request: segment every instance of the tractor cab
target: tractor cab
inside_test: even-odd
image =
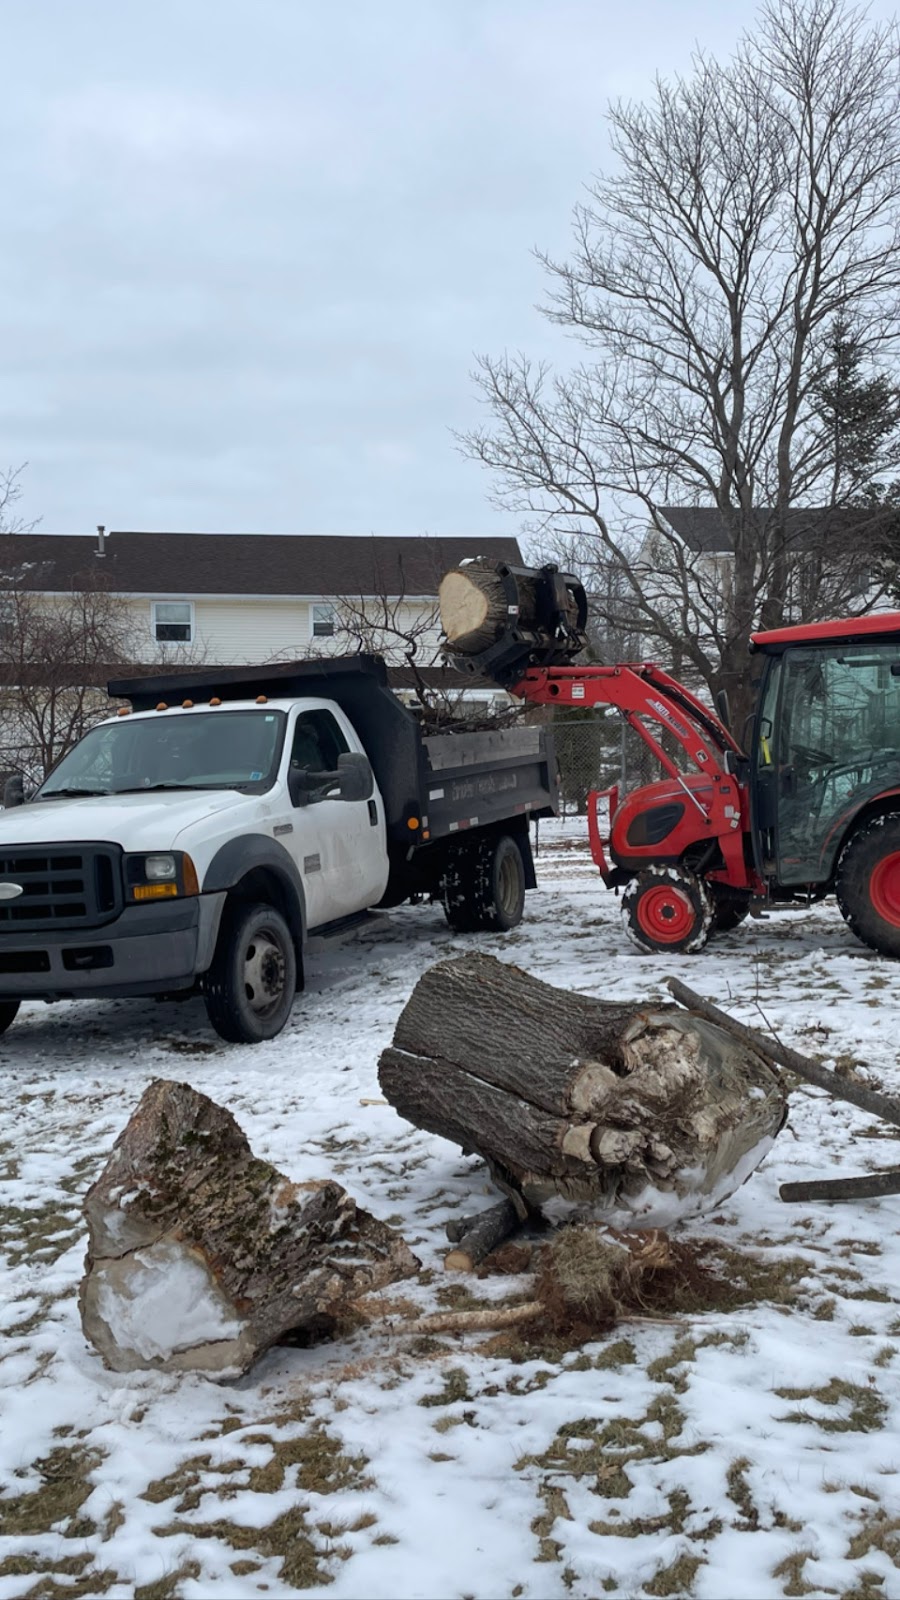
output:
[[[900,613],[886,613],[847,621],[786,628],[755,635],[751,647],[764,657],[750,757],[750,783],[754,854],[760,877],[789,891],[805,886],[827,893],[833,882],[840,848],[857,816],[886,800],[889,809],[896,810],[900,793]]]

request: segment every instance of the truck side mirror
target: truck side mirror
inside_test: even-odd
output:
[[[23,774],[19,773],[13,773],[6,780],[3,792],[3,809],[9,809],[23,804],[25,799]]]
[[[366,801],[372,796],[374,788],[374,779],[371,765],[367,757],[361,753],[348,752],[338,756],[338,771],[339,799],[346,801]]]
[[[300,767],[290,767],[288,779],[289,792],[294,806],[308,805],[330,798],[346,801],[365,801],[373,794],[374,780],[371,766],[365,754],[349,752],[339,755],[337,771],[313,771]]]

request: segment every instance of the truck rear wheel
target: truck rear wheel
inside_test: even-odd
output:
[[[491,838],[469,841],[455,849],[443,882],[443,903],[448,924],[457,932],[488,931],[509,931],[520,923],[524,909],[525,871],[521,852],[514,838],[507,833]]]
[[[257,1043],[275,1037],[287,1023],[296,993],[297,961],[292,935],[282,915],[270,905],[237,902],[225,912],[216,952],[203,990],[208,1017],[218,1035],[230,1043]]]
[[[628,885],[623,894],[622,914],[628,936],[637,947],[646,952],[693,953],[705,947],[714,923],[714,905],[706,886],[695,874],[678,868],[650,867],[638,874]]]
[[[836,873],[835,892],[841,914],[856,937],[880,953],[900,958],[900,813],[890,813],[870,819],[855,831],[841,852]]]

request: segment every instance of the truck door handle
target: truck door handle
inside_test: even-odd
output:
[[[378,816],[376,803],[373,798],[367,801],[370,826],[376,826],[378,822]]]

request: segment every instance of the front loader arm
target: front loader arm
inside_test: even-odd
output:
[[[604,666],[529,668],[517,682],[509,685],[509,692],[533,704],[585,707],[607,705],[616,708],[644,742],[670,777],[681,783],[681,771],[646,722],[653,722],[675,739],[693,767],[714,779],[730,777],[742,752],[725,725],[688,690],[656,666],[647,663]],[[701,804],[690,789],[694,803]]]

